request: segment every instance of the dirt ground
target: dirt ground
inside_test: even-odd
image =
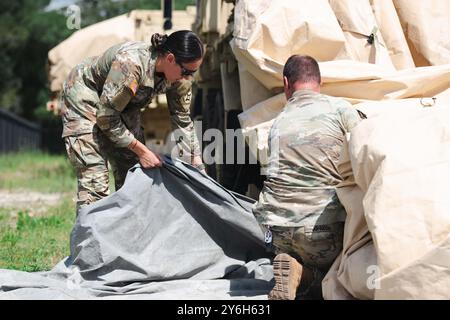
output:
[[[10,211],[11,215],[16,215],[18,211],[27,211],[29,216],[38,216],[45,215],[49,207],[57,205],[61,201],[64,196],[64,193],[43,193],[25,190],[13,190],[15,191],[1,190],[0,188],[0,208]]]

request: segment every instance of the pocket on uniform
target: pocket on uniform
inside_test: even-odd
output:
[[[304,232],[296,232],[295,237],[297,246],[304,252],[305,260],[312,265],[320,268],[329,267],[342,249],[343,243],[343,233],[344,223],[335,223],[327,225],[314,225],[305,227]]]
[[[84,167],[104,164],[106,162],[100,154],[98,149],[98,145],[93,141],[93,134],[84,134],[86,135],[75,136],[69,138],[73,138],[73,142],[71,146],[75,163],[80,168]]]
[[[87,166],[87,164],[84,158],[83,154],[84,144],[82,140],[75,136],[74,139],[72,147],[73,152],[77,166],[80,168]]]
[[[334,238],[334,235],[332,229],[329,225],[315,225],[308,229],[307,233],[306,233],[308,238],[312,241],[316,242],[317,241],[321,241],[330,240]]]
[[[293,245],[293,240],[294,228],[290,227],[271,226],[270,229],[272,236],[273,245],[282,252],[288,252],[292,251]]]
[[[80,166],[76,154],[75,156],[75,151],[73,146],[75,141],[75,137],[71,136],[69,136],[64,138],[65,146],[68,157],[70,162],[75,168],[79,168]]]

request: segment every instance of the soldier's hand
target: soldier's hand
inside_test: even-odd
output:
[[[162,166],[162,162],[161,158],[158,154],[151,151],[152,150],[147,149],[143,154],[139,156],[139,161],[143,168],[147,168],[160,167]]]
[[[134,152],[139,158],[139,161],[143,168],[147,168],[160,167],[162,166],[162,160],[160,156],[156,153],[153,152],[138,140],[135,139],[129,144],[128,148]]]
[[[203,165],[202,158],[199,156],[195,156],[193,160],[193,161],[192,165],[194,166],[202,172],[203,174],[207,175],[206,169],[204,163]]]

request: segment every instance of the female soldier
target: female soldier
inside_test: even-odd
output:
[[[190,78],[201,64],[204,51],[201,40],[191,31],[176,31],[169,36],[154,34],[151,39],[151,45],[143,42],[128,42],[111,47],[103,55],[86,59],[71,71],[63,86],[62,105],[63,137],[70,162],[75,167],[78,181],[77,210],[82,206],[106,197],[109,193],[109,174],[107,165],[108,161],[112,165],[116,191],[123,185],[128,169],[138,162],[145,168],[158,167],[162,165],[160,157],[145,146],[140,120],[140,109],[148,105],[154,96],[160,93],[166,93],[172,126],[180,137],[177,141],[180,156],[185,151],[190,153],[192,163],[200,169],[204,169],[201,159],[199,146],[190,116],[191,86]]]

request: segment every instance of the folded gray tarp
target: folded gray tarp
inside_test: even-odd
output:
[[[0,299],[88,299],[93,298],[128,299],[265,299],[273,284],[273,275],[269,257],[264,248],[263,235],[251,211],[252,200],[230,192],[211,179],[185,163],[166,158],[164,168],[145,170],[138,166],[131,169],[123,187],[112,195],[82,209],[77,219],[71,235],[71,255],[48,272],[30,273],[8,270],[0,270]]]

